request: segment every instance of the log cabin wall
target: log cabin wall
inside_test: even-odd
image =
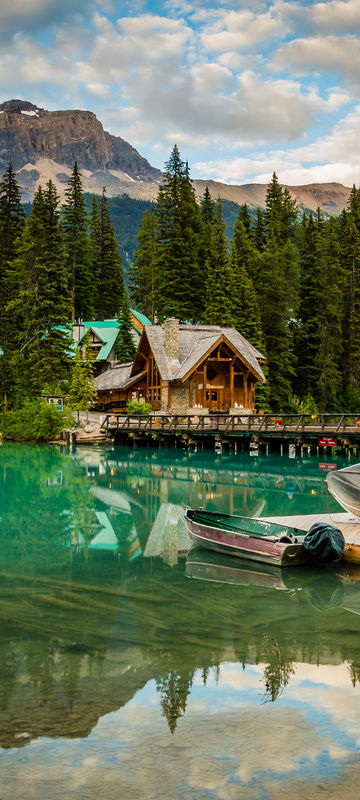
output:
[[[253,376],[237,355],[232,352],[226,345],[222,344],[216,348],[204,362],[196,368],[189,381],[189,407],[211,411],[222,411],[249,409],[255,409],[255,386]]]

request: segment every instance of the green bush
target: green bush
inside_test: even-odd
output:
[[[315,414],[319,413],[318,407],[314,399],[310,393],[308,393],[301,399],[295,395],[291,395],[289,406],[290,404],[290,412],[298,414]]]
[[[128,400],[126,408],[128,415],[148,415],[152,410],[151,404],[146,402],[142,402],[137,400]]]
[[[13,441],[48,441],[56,437],[62,429],[73,426],[73,419],[71,414],[67,411],[59,412],[53,404],[48,404],[41,398],[33,400],[28,400],[21,407],[7,411],[3,414],[0,420],[0,430],[4,438]]]

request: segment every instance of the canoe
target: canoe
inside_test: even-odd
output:
[[[234,515],[222,514],[217,512],[205,511],[201,508],[197,509],[187,508],[185,514],[185,521],[188,532],[193,542],[208,549],[234,556],[281,566],[297,565],[307,563],[308,559],[302,542],[308,532],[300,529],[262,520]]]
[[[329,490],[338,503],[346,510],[359,519],[359,531],[358,535],[352,536],[350,541],[346,541],[343,557],[345,561],[348,561],[354,564],[360,564],[360,464],[356,464],[329,473],[326,477],[326,483]]]
[[[328,473],[326,477],[326,483],[329,490],[333,496],[344,509],[348,511],[356,517],[360,519],[360,464],[356,464]]]

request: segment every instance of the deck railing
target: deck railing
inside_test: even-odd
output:
[[[286,433],[301,434],[305,433],[334,435],[348,433],[360,433],[360,414],[262,414],[243,415],[239,414],[211,414],[207,415],[185,414],[156,414],[131,416],[119,413],[108,413],[102,424],[102,429],[110,432],[131,430],[181,432],[191,431],[195,432],[252,433]]]

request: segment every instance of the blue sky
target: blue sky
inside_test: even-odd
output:
[[[79,108],[94,111],[107,130],[128,140],[155,166],[162,167],[176,141],[183,158],[189,160],[192,177],[211,178],[229,183],[267,182],[274,169],[283,183],[296,184],[334,180],[350,185],[360,183],[360,37],[360,0],[255,0],[251,3],[240,0],[170,0],[119,2],[115,0],[16,0],[0,6],[0,76],[2,101],[19,96],[49,110]]]

